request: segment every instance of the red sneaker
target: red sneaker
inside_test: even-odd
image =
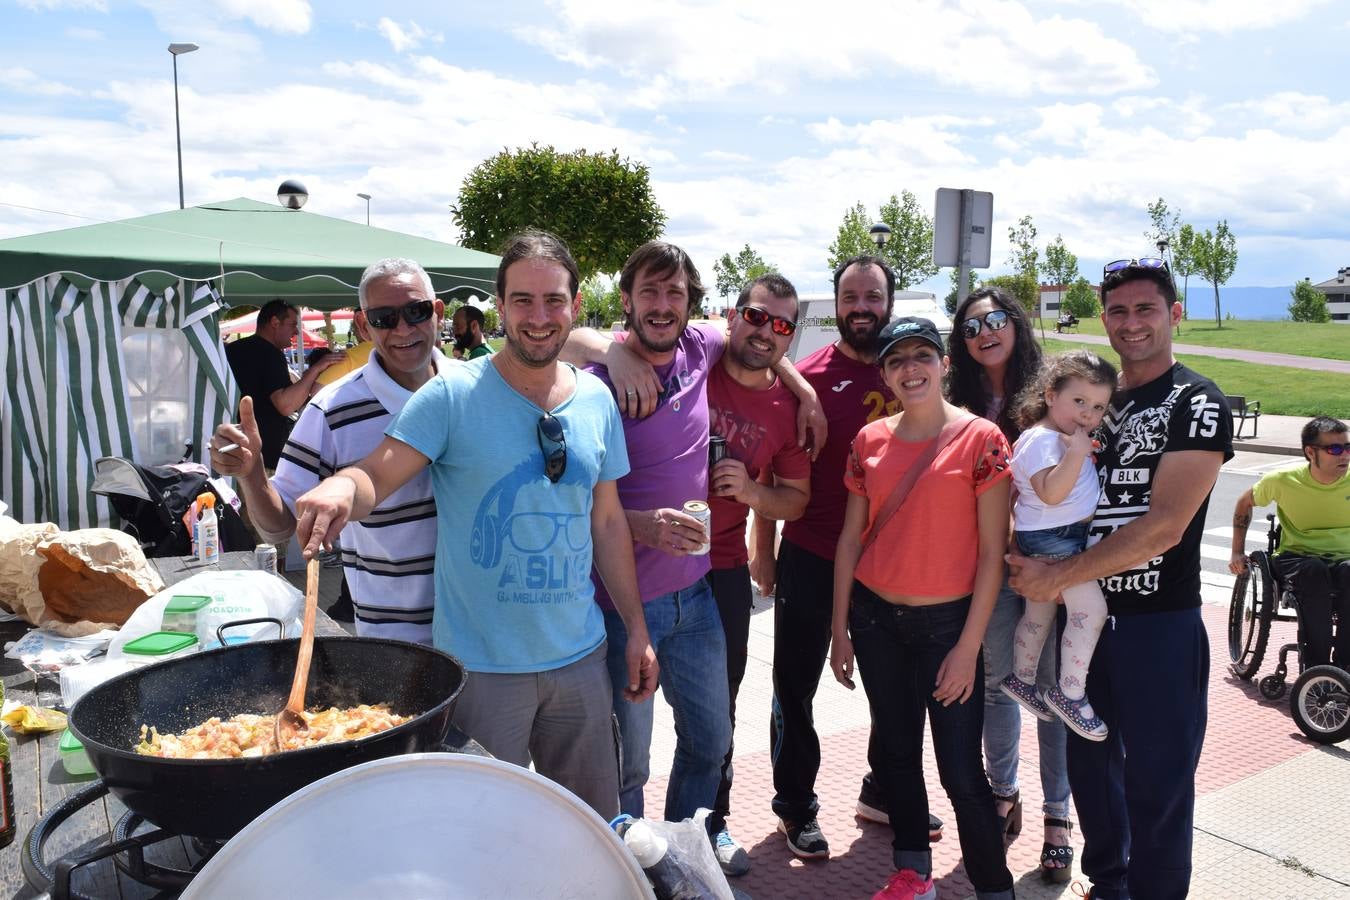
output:
[[[884,888],[873,896],[872,900],[936,900],[937,892],[932,879],[922,877],[912,869],[904,869],[896,872],[891,876]]]

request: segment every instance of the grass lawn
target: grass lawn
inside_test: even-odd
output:
[[[1309,417],[1316,415],[1329,415],[1342,419],[1350,418],[1350,375],[1324,372],[1312,373],[1290,367],[1268,366],[1204,356],[1178,355],[1179,361],[1214,381],[1227,394],[1246,396],[1249,400],[1260,400],[1263,413]],[[1082,344],[1049,338],[1043,343],[1047,353],[1084,348]],[[1108,347],[1093,346],[1088,348],[1103,354],[1106,359],[1119,367],[1119,357]],[[1325,326],[1343,328],[1347,326]]]
[[[1181,322],[1181,335],[1173,337],[1176,342],[1208,346],[1282,353],[1350,361],[1350,327],[1345,324],[1318,324],[1283,321],[1234,320],[1225,322],[1220,330],[1212,320],[1192,319]],[[1080,322],[1079,333],[1103,335],[1104,331],[1099,319],[1085,319]],[[1043,322],[1047,336],[1053,333],[1054,321],[1046,318]]]

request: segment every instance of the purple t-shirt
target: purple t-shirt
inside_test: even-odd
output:
[[[690,325],[679,339],[672,362],[654,370],[664,386],[657,410],[645,419],[622,418],[631,471],[617,481],[621,503],[625,510],[681,509],[686,501],[708,499],[708,456],[709,418],[707,400],[707,384],[710,371],[718,363],[725,344],[724,333],[711,325]],[[710,555],[674,556],[635,542],[634,551],[640,594],[643,602],[688,587],[710,570]],[[597,572],[592,572],[597,601],[607,610],[614,607]],[[605,366],[593,365],[587,367],[614,392]]]

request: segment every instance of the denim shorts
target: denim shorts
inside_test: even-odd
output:
[[[1082,552],[1085,547],[1089,523],[1085,521],[1052,528],[1028,531],[1016,530],[1015,534],[1018,546],[1023,554],[1030,557],[1054,559],[1064,559]]]

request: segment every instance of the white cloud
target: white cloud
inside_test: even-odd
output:
[[[1284,0],[1274,3],[1264,0],[1111,0],[1116,4],[1125,7],[1150,28],[1164,31],[1185,33],[1208,32],[1228,33],[1243,30],[1258,30],[1300,20],[1316,9],[1329,4],[1332,0]]]
[[[1034,92],[1097,94],[1139,89],[1154,84],[1155,76],[1128,44],[1106,35],[1096,23],[1056,16],[1036,17],[1020,0],[925,0],[903,4],[879,4],[865,0],[839,0],[827,15],[793,13],[794,5],[764,2],[728,5],[717,0],[686,0],[650,5],[617,0],[558,0],[558,22],[519,28],[515,34],[568,62],[590,69],[613,69],[632,79],[667,78],[698,96],[719,94],[742,84],[780,95],[802,80],[857,81],[868,77],[916,74],[980,93],[1022,95]]]
[[[19,6],[34,11],[81,10],[91,10],[103,13],[109,12],[105,0],[17,0]]]
[[[215,5],[227,18],[247,20],[262,28],[282,34],[304,34],[311,28],[313,13],[308,0],[217,0]]]
[[[1323,132],[1336,129],[1350,121],[1350,101],[1333,101],[1327,97],[1296,92],[1280,92],[1238,103],[1225,105],[1222,112],[1244,123],[1258,123],[1281,130],[1308,133]]]
[[[376,25],[378,32],[388,40],[395,52],[401,53],[405,50],[417,48],[423,41],[428,40],[437,43],[443,42],[443,35],[438,32],[432,32],[424,28],[414,21],[410,21],[406,27],[399,24],[390,18],[382,17]]]
[[[1100,128],[1103,108],[1096,103],[1068,104],[1059,103],[1052,106],[1039,108],[1037,111],[1041,117],[1041,124],[1027,135],[1032,141],[1053,143],[1066,146],[1076,146],[1086,143]]]
[[[709,150],[699,154],[703,158],[713,162],[724,163],[749,163],[754,161],[753,157],[747,154],[720,150]]]
[[[18,93],[51,96],[76,95],[79,91],[61,83],[42,79],[30,70],[20,67],[0,71],[0,88],[14,91]]]

